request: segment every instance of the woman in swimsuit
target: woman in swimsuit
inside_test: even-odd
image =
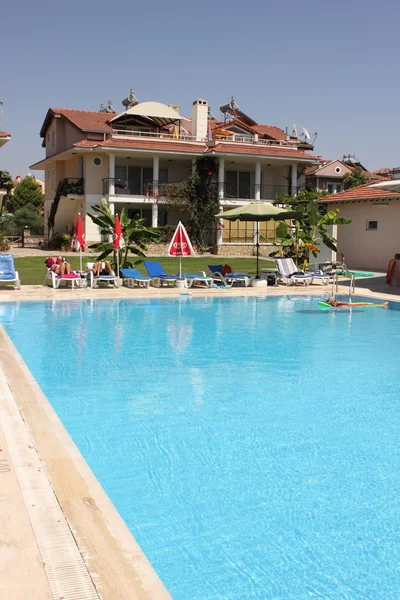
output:
[[[71,271],[71,267],[69,263],[61,256],[58,256],[55,263],[50,267],[51,271],[54,271],[57,275],[62,276],[66,274],[70,275]]]
[[[334,298],[331,297],[326,300],[327,305],[328,304],[329,304],[334,307],[343,307],[341,306],[347,307],[358,306],[367,305],[370,303],[351,303],[339,302],[334,299]],[[380,306],[384,307],[388,307],[388,301],[384,302]]]

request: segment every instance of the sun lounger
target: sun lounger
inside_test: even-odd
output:
[[[117,289],[119,286],[119,277],[116,276],[114,271],[112,271],[112,275],[104,275],[94,276],[93,272],[89,271],[87,274],[91,288],[96,288],[99,282],[107,283],[107,287],[111,282]],[[93,269],[95,262],[89,262],[85,265],[87,269]],[[105,263],[102,263],[102,268],[105,268]]]
[[[196,274],[188,274],[184,273],[182,276],[185,280],[187,288],[194,286],[204,283],[207,287],[212,287],[213,283],[213,277],[209,276],[208,277],[204,271],[200,271]]]
[[[14,256],[11,254],[0,254],[0,284],[14,284],[15,289],[20,289],[20,281],[18,272],[15,269],[14,260]]]
[[[145,276],[140,273],[137,268],[132,268],[128,269],[121,269],[120,272],[123,278],[123,284],[129,287],[135,287],[135,284],[143,287],[148,288],[151,282],[152,278],[149,276]]]
[[[73,290],[75,285],[80,288],[85,280],[86,279],[82,279],[80,273],[72,272],[70,274],[58,275],[53,271],[52,271],[50,266],[47,266],[47,273],[43,285],[46,286],[50,282],[51,282],[53,289],[59,289],[62,282],[65,282],[66,284],[70,283]],[[48,257],[45,262],[46,263],[52,259],[54,265],[57,259],[56,257]]]
[[[294,263],[293,259],[289,258],[280,258],[274,260],[277,268],[279,280],[284,282],[287,286],[297,284],[308,285],[312,283],[314,275],[313,273],[306,273],[302,270],[297,268]],[[328,279],[329,282],[329,276]]]
[[[143,263],[151,279],[156,281],[162,286],[164,282],[168,285],[175,285],[176,281],[180,279],[178,275],[169,275],[165,273],[165,271],[160,263],[155,261],[144,261]]]
[[[232,287],[235,283],[242,284],[246,287],[250,284],[251,278],[250,274],[237,272],[222,273],[224,266],[222,265],[208,265],[208,269],[213,280],[217,285],[219,284],[225,287]]]

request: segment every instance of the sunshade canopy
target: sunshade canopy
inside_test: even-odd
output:
[[[152,119],[159,127],[161,127],[183,119],[174,109],[167,105],[157,102],[142,102],[132,107],[123,113],[119,114],[109,122],[114,123],[121,119],[126,119],[132,117],[144,117]]]
[[[259,221],[296,219],[300,217],[299,213],[276,206],[269,202],[252,202],[247,205],[238,207],[224,212],[218,213],[216,217],[234,221],[236,220],[245,221]]]

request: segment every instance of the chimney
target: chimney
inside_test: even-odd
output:
[[[197,141],[205,140],[207,137],[208,113],[208,102],[202,99],[198,99],[193,102],[192,109],[192,135],[195,136]]]

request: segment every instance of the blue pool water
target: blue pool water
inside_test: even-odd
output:
[[[400,598],[399,534],[400,520],[399,438],[400,422],[400,310],[358,309],[351,312],[321,311],[314,298],[203,298],[183,297],[176,300],[107,300],[0,304],[0,320],[76,443],[175,600],[307,599],[392,600]]]

